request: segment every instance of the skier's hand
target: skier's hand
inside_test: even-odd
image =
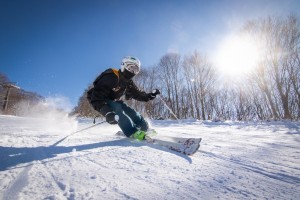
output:
[[[154,89],[149,95],[149,99],[152,100],[156,97],[156,95],[160,94],[160,91],[158,89]]]
[[[108,112],[105,116],[106,118],[106,122],[110,124],[117,124],[119,119],[119,116],[117,115],[113,112]]]
[[[161,94],[159,90],[158,89],[154,89],[151,94],[155,96],[159,94]]]

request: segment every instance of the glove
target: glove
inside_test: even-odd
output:
[[[156,95],[160,94],[160,91],[158,89],[154,89],[150,94],[149,92],[149,100],[153,100],[156,96]]]
[[[106,122],[110,124],[117,124],[119,119],[119,116],[117,115],[113,112],[108,112],[105,116],[106,118]]]

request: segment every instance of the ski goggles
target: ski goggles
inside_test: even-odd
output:
[[[136,64],[127,64],[127,66],[125,68],[130,72],[136,75],[137,74],[138,74],[140,69],[139,68]]]

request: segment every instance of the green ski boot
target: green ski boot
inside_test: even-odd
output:
[[[140,141],[144,140],[146,135],[144,131],[139,130],[135,132],[131,137]]]

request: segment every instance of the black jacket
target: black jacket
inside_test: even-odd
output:
[[[126,100],[133,99],[140,101],[144,101],[146,102],[150,100],[152,94],[139,90],[138,88],[131,79],[132,77],[128,76],[125,72],[121,72],[121,70],[113,69],[112,68],[105,71],[97,77],[93,84],[94,87],[89,90],[87,94],[87,98],[94,108],[96,110],[100,112],[104,117],[107,112],[111,112],[112,110],[107,104],[108,99],[113,101],[118,100],[125,94]]]

